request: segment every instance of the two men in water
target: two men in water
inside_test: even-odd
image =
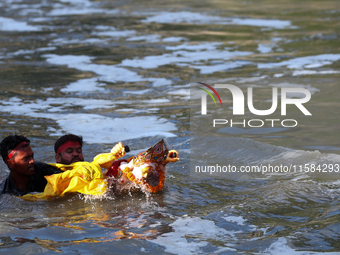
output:
[[[54,147],[55,153],[55,159],[57,164],[46,164],[39,162],[35,162],[33,156],[34,154],[30,146],[30,142],[25,136],[12,135],[7,137],[0,142],[0,151],[4,161],[10,170],[10,174],[4,182],[0,184],[0,195],[7,193],[19,196],[23,196],[31,192],[43,192],[47,183],[45,176],[50,181],[54,178],[58,178],[51,183],[60,182],[59,175],[55,177],[49,176],[58,173],[64,173],[65,169],[84,168],[87,172],[89,171],[88,164],[93,164],[85,161],[84,164],[76,165],[72,163],[83,162],[84,160],[82,149],[83,141],[81,136],[77,136],[72,134],[68,134],[59,138],[56,142]],[[103,155],[97,155],[96,164],[91,167],[98,168],[100,173],[94,172],[102,177],[102,173],[100,167],[106,167],[107,163],[112,161],[122,153],[125,155],[125,152],[128,151],[128,146],[122,147],[121,142],[114,152]],[[79,171],[75,172],[75,177],[78,178],[76,175]],[[54,185],[50,189],[55,190]],[[72,176],[68,176],[66,179],[68,179]]]
[[[47,182],[44,176],[46,176],[63,172],[58,169],[42,162],[38,162],[34,160],[34,154],[30,145],[30,140],[23,136],[17,135],[10,135],[3,139],[0,144],[0,152],[3,159],[10,171],[9,175],[0,185],[0,195],[7,193],[19,196],[22,196],[31,192],[43,192]],[[59,163],[68,165],[75,162],[84,161],[82,150],[83,141],[82,137],[71,134],[66,134],[57,140],[54,146],[56,163]]]

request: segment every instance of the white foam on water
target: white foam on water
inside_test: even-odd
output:
[[[10,18],[0,17],[0,31],[17,31],[22,32],[29,31],[29,32],[36,31],[40,31],[41,29],[40,27],[36,26],[28,25],[27,22],[20,21],[16,21],[16,20]]]
[[[261,75],[263,76],[251,77],[245,77],[237,78],[236,82],[239,83],[243,83],[256,82],[264,79],[268,77],[267,75]]]
[[[55,47],[44,47],[40,48],[37,48],[36,51],[52,51],[58,49]]]
[[[178,89],[171,91],[167,92],[168,94],[173,95],[178,95],[182,97],[180,98],[186,99],[190,99],[190,89]]]
[[[318,145],[316,146],[306,146],[302,147],[305,148],[315,150],[340,150],[340,147],[332,146],[322,145]]]
[[[171,51],[178,50],[192,50],[196,51],[211,50],[215,50],[217,46],[219,46],[223,44],[219,42],[204,42],[199,44],[194,44],[186,43],[175,46],[165,46],[166,50],[173,50]]]
[[[150,89],[143,89],[145,90],[140,90],[130,91],[132,90],[128,91],[123,91],[123,93],[128,94],[142,95],[150,93],[152,90]]]
[[[35,53],[35,52],[39,52],[50,51],[56,50],[56,47],[41,47],[43,48],[38,48],[34,50],[29,50],[21,49],[15,52],[8,53],[7,55],[9,56],[26,55],[31,55]]]
[[[32,22],[42,22],[49,21],[52,19],[48,17],[31,17],[29,20]]]
[[[12,10],[16,10],[17,11],[19,9],[37,9],[37,12],[39,11],[38,9],[42,7],[42,5],[40,4],[28,4],[18,3],[18,1],[13,2],[15,3],[11,2],[13,3],[6,3],[10,5],[10,9]],[[1,2],[6,1],[4,0]]]
[[[65,93],[74,92],[78,94],[82,93],[83,92],[92,92],[96,91],[103,92],[106,90],[104,88],[100,87],[105,85],[107,84],[98,82],[98,78],[97,77],[93,77],[95,78],[83,79],[79,80],[70,84],[66,87],[60,90],[60,91]]]
[[[164,78],[146,78],[148,79],[144,79],[152,82],[153,82],[153,86],[155,87],[158,87],[170,85],[172,84],[172,81]]]
[[[41,90],[46,93],[50,93],[53,89],[53,87],[48,87],[50,88],[42,88]]]
[[[106,39],[92,38],[73,39],[64,38],[58,38],[53,40],[48,44],[51,46],[58,45],[58,46],[62,45],[79,44],[95,44],[104,43],[108,41]]]
[[[284,237],[280,237],[273,243],[264,251],[264,254],[283,255],[285,254],[289,255],[298,254],[300,253],[301,255],[301,252],[296,253],[296,251],[287,245],[287,239]],[[302,254],[307,254],[303,252],[302,252]],[[263,253],[259,253],[262,254],[263,254]]]
[[[321,71],[311,70],[296,70],[298,71],[294,71],[292,75],[294,76],[305,75],[316,75],[329,74],[333,74],[340,73],[340,71],[330,70]]]
[[[228,245],[227,241],[235,240],[235,233],[238,233],[238,231],[228,231],[224,229],[217,226],[213,221],[209,220],[202,219],[197,217],[183,217],[178,219],[169,225],[173,231],[168,233],[165,233],[159,236],[154,240],[149,240],[149,241],[165,247],[165,252],[184,255],[189,254],[199,254],[204,252],[201,249],[209,244],[208,240],[210,239],[217,240],[225,242],[226,247]],[[224,247],[229,250],[236,251],[236,249]],[[191,238],[191,241],[187,240]]]
[[[112,83],[121,81],[126,82],[134,82],[145,81],[152,82],[154,87],[163,86],[172,84],[171,81],[164,78],[151,78],[153,77],[144,78],[136,73],[125,68],[115,65],[116,66],[111,65],[97,64],[92,63],[92,60],[96,58],[83,55],[79,56],[69,55],[64,55],[46,54],[42,56],[48,59],[45,60],[51,64],[60,65],[65,65],[70,68],[74,68],[83,71],[88,71],[93,72],[99,75],[98,80]]]
[[[15,56],[19,55],[32,54],[34,53],[34,50],[27,50],[21,49],[15,52],[9,53],[6,55],[11,56]]]
[[[58,124],[64,131],[81,135],[87,143],[115,143],[121,141],[132,139],[139,139],[145,137],[159,136],[166,137],[173,137],[177,136],[170,132],[177,130],[174,124],[163,118],[159,118],[155,116],[141,116],[126,118],[112,118],[94,114],[67,114],[56,120]],[[57,132],[51,135],[61,136],[62,132]]]
[[[278,42],[283,40],[283,38],[279,37],[272,37],[271,40],[273,42]]]
[[[79,4],[87,6],[91,6],[91,1],[87,0],[59,0],[59,2],[61,2],[73,4]]]
[[[120,13],[120,10],[116,9],[112,9],[112,10],[96,8],[92,3],[93,2],[85,0],[75,1],[64,1],[60,0],[60,2],[68,3],[70,3],[65,5],[63,4],[55,4],[53,5],[53,9],[49,12],[46,14],[49,16],[59,16],[78,15],[101,14],[116,15]]]
[[[194,68],[200,69],[206,73],[210,73],[216,70],[225,70],[229,66],[218,66],[214,69],[213,64],[209,69],[204,67],[200,68],[199,63],[200,65],[202,61],[206,62],[210,60],[221,60],[226,61],[237,57],[250,55],[252,52],[229,51],[225,49],[223,50],[217,50],[216,46],[221,45],[218,43],[205,43],[202,48],[200,45],[188,45],[186,44],[178,46],[170,47],[170,46],[166,48],[170,49],[176,49],[181,48],[190,49],[194,49],[195,51],[178,50],[171,53],[166,53],[161,55],[155,56],[147,56],[143,58],[127,59],[122,61],[120,66],[135,67],[139,67],[143,68],[148,69],[156,68],[163,65],[171,64],[175,64],[179,66],[188,65]],[[240,66],[240,63],[236,62],[235,66]]]
[[[142,214],[139,217],[135,218],[127,218],[126,220],[129,227],[134,228],[134,227],[136,228],[140,228],[146,224],[147,222],[148,216],[150,215]]]
[[[38,15],[36,14],[43,16],[43,11],[39,8],[41,8],[41,5],[30,5],[29,8],[27,8],[23,9],[18,12],[18,15],[23,16],[28,16],[33,15],[31,14]],[[23,8],[23,6],[20,6],[20,8]],[[12,5],[11,8],[13,8]]]
[[[0,111],[6,112],[10,112],[14,114],[36,117],[49,118],[48,113],[46,116],[46,112],[61,112],[69,111],[68,108],[70,107],[79,106],[83,108],[81,109],[87,110],[102,109],[115,108],[117,104],[127,104],[130,102],[122,100],[120,101],[115,100],[115,101],[110,100],[98,99],[68,98],[49,98],[45,100],[38,99],[34,102],[30,101],[25,101],[15,97],[10,99],[7,101],[1,101]],[[169,103],[171,100],[164,98],[155,98],[157,99],[141,100],[137,100],[134,102],[145,104],[154,104],[158,105],[164,103]],[[51,118],[54,119],[52,115]]]
[[[317,68],[321,67],[325,65],[329,65],[336,61],[340,60],[340,54],[322,54],[320,55],[308,56],[295,58],[277,63],[264,63],[258,64],[258,68],[272,68],[285,66],[290,69],[296,69],[313,68]]]
[[[240,226],[244,226],[249,228],[250,229],[246,231],[263,231],[264,235],[265,234],[268,228],[259,228],[255,225],[249,224],[247,224],[247,220],[243,217],[241,216],[229,215],[225,215],[227,216],[222,216],[221,218],[228,222],[236,223],[236,224]],[[256,239],[255,237],[254,239]]]
[[[259,44],[257,50],[261,53],[268,53],[272,52],[273,48],[276,45],[269,43],[262,43],[264,44]]]
[[[98,30],[117,30],[115,28],[111,26],[102,25],[99,25],[95,26],[95,29]]]
[[[168,91],[167,93],[173,96],[176,95],[180,96],[182,100],[183,99],[190,99],[190,84],[185,84],[187,85],[182,85],[172,86],[171,91]]]
[[[167,38],[163,38],[162,41],[165,42],[175,42],[188,41],[188,39],[183,37],[165,37]]]
[[[16,115],[28,116],[36,118],[45,118],[55,120],[61,128],[61,130],[56,130],[52,128],[47,129],[54,135],[59,136],[65,132],[76,133],[83,136],[86,143],[113,143],[129,139],[135,139],[154,136],[171,137],[176,137],[171,131],[178,130],[174,124],[163,118],[159,118],[155,116],[141,116],[126,118],[113,118],[95,114],[89,114],[83,113],[75,114],[63,113],[66,107],[77,106],[81,106],[85,109],[89,110],[99,108],[110,108],[114,107],[114,102],[107,100],[86,99],[74,98],[49,98],[45,101],[41,100],[34,102],[26,102],[14,96],[7,101],[2,101],[0,107],[0,111],[10,113]]]
[[[182,12],[165,12],[151,13],[153,12],[145,13],[135,13],[138,15],[142,14],[149,15],[153,15],[150,17],[145,18],[147,19],[142,20],[142,22],[147,23],[155,22],[156,23],[194,23],[198,24],[215,23],[215,24],[221,21],[221,18],[212,16],[204,15],[200,13],[197,13],[184,11]]]
[[[132,113],[136,114],[145,113],[154,113],[160,110],[159,108],[151,108],[137,109],[127,108],[125,109],[117,109],[116,112],[124,114],[125,113]]]
[[[172,12],[144,13],[147,15],[153,15],[141,21],[147,23],[153,22],[158,23],[184,23],[203,24],[207,24],[242,25],[262,27],[271,28],[281,29],[288,28],[293,28],[291,22],[292,21],[288,21],[273,19],[266,19],[244,18],[231,18],[215,16],[206,15],[204,14],[185,11],[181,12]],[[141,13],[136,13],[139,15]]]
[[[97,30],[99,30],[99,32],[97,31],[91,33],[92,35],[101,36],[115,37],[117,38],[124,37],[128,37],[133,35],[137,32],[134,30],[119,30],[114,27],[110,26],[107,26],[99,25],[94,28]]]
[[[128,38],[127,37],[126,41],[143,41],[150,42],[150,43],[162,41],[160,39],[161,36],[159,35],[153,34],[151,35],[136,36]]]
[[[122,61],[121,65],[123,66],[134,67],[140,67],[148,69],[155,68],[159,66],[169,64],[175,62],[179,62],[180,60],[184,61],[186,59],[182,57],[181,58],[173,56],[172,54],[162,54],[164,55],[156,56],[148,56],[142,59],[136,58],[132,60],[128,59]]]
[[[158,98],[156,99],[151,99],[138,101],[137,99],[137,102],[139,102],[153,104],[167,103],[171,102],[171,100],[163,98]]]
[[[227,215],[229,216],[220,217],[222,218],[229,222],[234,222],[238,224],[239,225],[244,226],[246,221],[246,219],[245,219],[241,216],[235,216]]]
[[[63,112],[67,110],[67,108],[75,106],[80,106],[86,110],[90,110],[104,108],[111,108],[115,107],[115,103],[111,100],[93,99],[71,98],[49,98],[45,100],[38,99],[35,102],[31,101],[24,101],[15,97],[10,99],[7,101],[1,101],[2,105],[0,105],[0,111],[6,112],[10,112],[13,114],[29,116],[34,117],[38,117],[55,119],[52,114],[50,117],[47,112]]]
[[[278,20],[274,19],[254,19],[250,18],[246,19],[234,18],[232,20],[232,24],[243,25],[254,26],[263,27],[280,29],[291,28],[297,28],[294,26],[292,26],[291,21]]]
[[[236,61],[232,62],[230,61],[222,64],[208,65],[199,65],[181,64],[181,66],[188,66],[195,69],[199,69],[201,74],[211,74],[215,72],[217,72],[224,71],[241,67],[247,65],[252,64],[252,62],[246,61]]]
[[[123,37],[128,37],[133,35],[137,32],[133,30],[108,30],[110,31],[95,32],[91,33],[92,35],[103,36],[114,37],[118,38]]]
[[[339,254],[339,252],[325,252],[319,253],[321,252],[305,251],[297,251],[290,247],[286,238],[284,237],[279,237],[276,241],[271,244],[264,252],[256,253],[254,254],[264,254],[283,255],[310,255],[315,254],[332,255]]]

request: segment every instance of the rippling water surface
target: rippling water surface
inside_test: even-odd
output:
[[[190,164],[200,162],[211,164],[226,162],[237,166],[255,164],[340,164],[339,127],[339,79],[340,75],[339,18],[340,7],[338,1],[233,1],[171,1],[39,0],[2,0],[0,4],[0,130],[1,138],[16,132],[30,137],[36,160],[50,162],[54,160],[53,145],[58,136],[68,132],[84,136],[84,158],[90,162],[96,154],[107,151],[117,142],[122,141],[133,149],[128,156],[134,155],[162,139],[166,140],[170,148],[179,150],[181,161],[168,165],[166,184],[162,192],[151,195],[140,193],[95,199],[74,194],[44,202],[27,202],[7,194],[0,198],[0,253],[9,254],[145,254],[305,254],[332,253],[340,251],[340,200],[340,173],[333,171],[326,174],[305,172],[285,174],[202,175],[198,176],[190,174]],[[246,129],[238,127],[220,128],[217,137],[204,137],[190,142],[190,83],[194,80],[224,82],[264,89],[263,101],[271,88],[288,86],[308,88],[313,99],[308,106],[314,117],[303,119],[301,125],[293,129],[277,128]],[[0,162],[0,180],[8,175],[7,166]],[[190,161],[190,152],[195,155],[196,162]]]

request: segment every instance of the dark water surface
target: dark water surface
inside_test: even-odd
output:
[[[243,165],[278,164],[325,164],[334,166],[340,163],[339,122],[340,32],[340,2],[335,0],[323,1],[161,1],[47,0],[1,0],[0,5],[0,132],[2,138],[15,132],[30,137],[36,160],[50,162],[54,160],[53,145],[58,136],[68,132],[84,136],[84,158],[90,162],[96,154],[108,151],[115,143],[121,141],[132,149],[128,156],[134,155],[162,139],[166,140],[170,148],[179,151],[181,160],[175,164],[169,164],[165,188],[158,194],[148,195],[141,193],[95,199],[74,194],[44,202],[27,202],[16,197],[5,195],[0,198],[0,254],[7,254],[297,254],[340,253],[340,172],[328,168],[326,173],[306,171],[283,174],[189,174],[192,164],[231,164],[238,167]],[[296,128],[270,127],[257,128],[221,127],[215,136],[190,139],[190,134],[197,121],[190,117],[190,82],[197,80],[235,84],[244,89],[249,86],[264,89],[255,93],[258,102],[267,102],[272,88],[289,86],[307,88],[313,96],[307,107],[313,114],[313,118],[302,118],[299,111],[290,109],[289,119],[296,118],[300,123]],[[0,180],[8,175],[7,166],[0,162]],[[264,110],[271,107],[263,103]]]

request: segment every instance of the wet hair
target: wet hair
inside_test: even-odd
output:
[[[67,134],[62,136],[55,142],[54,149],[56,154],[57,152],[59,147],[68,141],[75,141],[79,142],[79,143],[82,148],[83,144],[83,140],[82,136],[78,136],[73,134]]]
[[[26,136],[18,135],[12,135],[5,137],[0,143],[0,149],[1,155],[5,163],[8,156],[14,148],[18,145],[23,142],[27,142],[29,146],[30,142],[30,140],[25,137]]]

